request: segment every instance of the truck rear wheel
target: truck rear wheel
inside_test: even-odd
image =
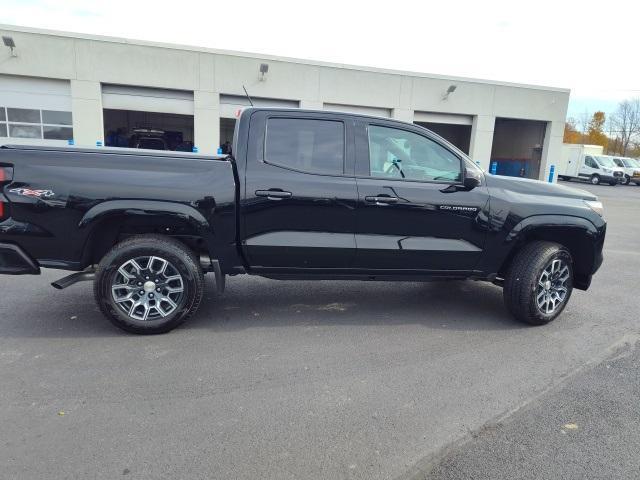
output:
[[[512,262],[505,279],[503,295],[506,307],[518,320],[533,325],[542,325],[551,322],[562,312],[569,300],[573,289],[573,269],[572,258],[568,250],[559,244],[543,241],[535,241],[526,245],[517,253]]]
[[[158,235],[144,235],[130,238],[120,243],[105,255],[98,267],[94,284],[94,294],[99,307],[104,315],[116,326],[131,333],[144,334],[156,334],[168,332],[184,322],[197,310],[203,295],[204,278],[201,266],[194,254],[186,247],[178,241]]]

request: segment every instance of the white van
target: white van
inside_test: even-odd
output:
[[[633,182],[640,187],[640,162],[635,159],[627,157],[614,157],[613,160],[617,166],[623,169],[624,173],[624,178],[622,182],[623,184],[627,185]]]
[[[616,185],[624,180],[624,172],[622,168],[618,167],[611,156],[602,155],[603,147],[601,146],[564,144],[561,159],[558,166],[558,178],[563,180],[580,179],[587,180],[596,185],[604,182],[612,185]]]

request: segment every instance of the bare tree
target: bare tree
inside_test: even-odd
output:
[[[637,98],[629,100],[625,100],[620,103],[612,118],[613,123],[616,133],[620,140],[620,153],[625,156],[630,145],[640,134],[640,98]]]
[[[590,121],[592,116],[586,108],[583,113],[580,115],[575,124],[576,128],[580,127],[583,138],[584,137],[586,137],[589,124]]]

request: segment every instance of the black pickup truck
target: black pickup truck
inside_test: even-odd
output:
[[[202,298],[205,272],[215,273],[217,288],[223,290],[225,275],[250,274],[276,279],[305,279],[412,281],[455,279],[485,280],[504,287],[505,306],[518,320],[537,325],[552,321],[565,307],[574,288],[586,290],[601,263],[606,224],[602,216],[602,204],[589,192],[541,182],[485,174],[459,150],[432,132],[418,126],[388,119],[334,112],[253,108],[243,110],[236,124],[232,155],[202,156],[196,154],[101,148],[97,149],[8,146],[0,148],[0,274],[39,274],[41,267],[77,271],[52,285],[61,289],[81,280],[93,280],[96,300],[103,313],[117,326],[134,333],[162,333],[177,327],[196,311]]]

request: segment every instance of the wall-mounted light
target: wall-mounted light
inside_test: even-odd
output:
[[[447,100],[450,94],[451,94],[456,91],[457,87],[458,86],[451,84],[453,85],[450,85],[445,93],[442,98],[442,100]]]
[[[12,58],[13,57],[17,57],[17,53],[15,51],[16,46],[14,41],[12,37],[8,36],[2,36],[2,38],[3,42],[6,47],[10,48]]]
[[[265,63],[261,63],[260,66],[259,70],[261,75],[260,80],[260,81],[264,81],[265,80],[265,76],[268,72],[269,68],[269,65]]]

